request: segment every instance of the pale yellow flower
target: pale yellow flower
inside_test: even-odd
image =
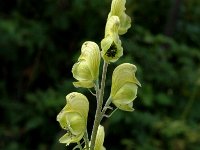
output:
[[[77,63],[75,63],[72,69],[73,77],[78,80],[77,82],[73,82],[74,86],[77,87],[91,88],[94,87],[94,83],[98,78],[99,73],[100,57],[100,51],[98,45],[95,43],[90,41],[86,41],[88,42],[83,43],[81,50],[81,54],[79,58]]]
[[[114,62],[118,60],[123,54],[123,49],[121,45],[121,41],[118,34],[119,23],[120,23],[119,17],[115,16],[113,16],[108,19],[105,30],[105,37],[101,42],[101,47],[102,49],[101,54],[103,58],[107,63],[112,62]]]
[[[129,111],[133,111],[133,101],[137,96],[137,92],[138,86],[141,86],[140,82],[139,82],[135,76],[135,73],[137,69],[135,65],[128,63],[123,63],[115,68],[115,69],[112,76],[112,82],[110,98],[111,98],[113,104],[115,104],[115,106],[122,110]]]
[[[126,0],[113,0],[111,6],[111,10],[108,16],[108,20],[111,16],[118,16],[120,20],[120,24],[118,33],[120,34],[118,35],[122,35],[126,33],[127,31],[131,26],[131,19],[125,12],[126,8],[125,7]]]
[[[75,143],[79,142],[82,138],[86,129],[88,112],[89,110],[89,103],[87,99],[83,94],[76,92],[72,92],[66,96],[66,100],[67,104],[66,105],[57,116],[57,120],[60,124],[60,125],[67,133],[64,135],[59,139],[60,143],[64,143],[67,145],[69,145],[71,143]]]

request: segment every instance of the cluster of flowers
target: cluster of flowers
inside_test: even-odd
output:
[[[89,88],[93,88],[98,81],[99,75],[99,69],[101,58],[103,58],[104,62],[108,64],[112,62],[116,62],[123,54],[123,48],[121,43],[120,36],[121,35],[125,34],[131,25],[131,20],[129,16],[125,13],[125,6],[126,0],[113,0],[111,5],[111,9],[108,15],[107,21],[105,29],[105,36],[101,43],[101,52],[99,47],[96,43],[91,41],[87,41],[82,45],[80,58],[79,56],[77,63],[75,63],[72,69],[73,77],[78,81],[73,83],[75,87]],[[87,128],[87,120],[89,108],[89,103],[87,98],[83,94],[76,92],[72,92],[66,96],[66,105],[57,116],[57,120],[62,128],[66,130],[66,134],[59,139],[60,143],[65,143],[67,146],[71,143],[76,143],[80,141],[83,137]],[[138,86],[141,86],[140,83],[135,76],[135,73],[137,69],[135,65],[128,63],[123,63],[115,68],[112,75],[112,82],[110,95],[109,100],[118,108],[125,111],[133,111],[133,100],[136,98]],[[103,146],[104,137],[105,135],[103,126],[99,125],[95,142],[94,150],[101,150],[105,149]]]

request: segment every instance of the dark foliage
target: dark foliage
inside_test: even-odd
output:
[[[65,104],[65,96],[70,92],[77,90],[86,94],[90,100],[89,129],[89,133],[91,130],[95,103],[94,99],[87,90],[79,89],[75,89],[72,84],[73,79],[71,72],[71,67],[76,61],[80,53],[80,48],[82,43],[87,40],[91,40],[99,43],[103,37],[105,24],[110,7],[111,0],[96,0],[92,1],[86,0],[42,0],[44,1],[26,0],[1,0],[0,5],[0,99],[0,112],[1,116],[0,131],[0,149],[5,150],[58,150],[69,149],[57,142],[62,133],[58,123],[56,121],[56,116]],[[131,16],[133,21],[132,26],[128,33],[122,37],[124,51],[124,55],[117,64],[112,64],[109,66],[107,87],[105,96],[108,96],[110,88],[112,70],[118,63],[127,62],[136,64],[138,68],[137,76],[143,86],[139,90],[138,98],[134,102],[135,111],[132,113],[118,111],[110,118],[104,120],[103,124],[106,130],[105,147],[110,150],[200,150],[200,98],[200,0],[183,0],[178,3],[174,3],[177,1],[159,0],[127,0],[127,13]],[[168,35],[167,31],[173,28]],[[171,19],[175,22],[170,23]],[[171,8],[180,8],[174,10]]]

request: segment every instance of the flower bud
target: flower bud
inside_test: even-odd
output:
[[[99,125],[98,128],[95,142],[94,149],[95,150],[105,150],[107,149],[103,146],[105,135],[104,127],[101,125]],[[91,143],[92,142],[89,142],[89,147]],[[84,148],[86,149],[86,145]]]
[[[66,143],[66,145],[69,145],[71,143],[75,143],[79,142],[82,138],[86,129],[88,112],[89,110],[89,103],[87,99],[83,94],[75,92],[72,92],[66,96],[66,100],[67,104],[66,105],[57,116],[57,120],[62,128],[68,132],[59,139],[60,143]]]
[[[138,85],[141,86],[140,82],[139,82],[135,76],[135,73],[137,69],[135,65],[128,63],[124,63],[116,67],[113,73],[112,78],[111,94],[110,97],[115,106],[122,110],[129,111],[133,111],[134,109],[132,108],[133,104],[133,100],[137,97],[137,91]]]
[[[123,49],[121,45],[121,40],[119,38],[118,31],[120,20],[119,22],[119,17],[115,16],[113,16],[108,19],[105,30],[105,37],[101,42],[101,47],[102,49],[101,54],[103,58],[107,63],[112,62],[114,62],[118,60],[123,54]]]
[[[122,35],[126,33],[127,31],[131,26],[131,19],[125,12],[126,8],[125,7],[126,0],[113,0],[111,6],[111,10],[108,16],[108,20],[111,16],[118,16],[120,20],[120,24],[118,33],[120,34],[118,35]]]
[[[118,35],[118,31],[120,23],[119,17],[117,16],[113,16],[111,17],[110,17],[107,21],[105,29],[105,37],[109,36],[110,35],[114,35],[112,34],[117,35]]]
[[[97,137],[96,137],[94,150],[106,150],[104,146],[103,145],[105,134],[104,127],[100,125],[99,125],[97,133]]]
[[[86,41],[82,46],[81,50],[81,54],[79,58],[77,63],[75,63],[72,69],[73,77],[79,81],[77,82],[73,82],[74,86],[77,87],[91,88],[94,87],[94,83],[97,79],[99,74],[100,56],[100,51],[98,45],[95,43],[90,41]]]

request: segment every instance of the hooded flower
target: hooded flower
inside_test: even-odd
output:
[[[95,43],[90,41],[86,41],[88,42],[83,43],[81,50],[81,54],[79,58],[77,63],[75,63],[72,69],[73,77],[79,81],[77,82],[73,82],[74,86],[77,87],[92,88],[94,85],[95,80],[97,80],[99,74],[100,56],[100,51],[98,45]]]
[[[101,47],[102,49],[101,54],[104,60],[108,63],[110,62],[114,62],[118,60],[123,54],[123,49],[121,45],[121,41],[119,37],[118,32],[120,21],[118,16],[111,16],[108,20],[106,24],[105,33],[105,37],[101,42]]]
[[[69,145],[71,143],[75,143],[79,142],[82,138],[86,129],[88,112],[89,110],[89,103],[87,99],[83,94],[75,92],[72,92],[66,96],[66,100],[67,104],[66,105],[57,116],[57,120],[60,124],[60,125],[67,133],[64,135],[59,139],[60,143],[66,143],[66,145]]]
[[[135,76],[135,73],[137,69],[135,65],[127,63],[124,63],[116,67],[113,73],[112,78],[111,94],[110,97],[115,106],[122,110],[129,111],[133,111],[134,109],[132,108],[133,104],[133,100],[136,98],[138,85],[141,86],[140,82],[139,82]]]
[[[131,26],[131,19],[125,12],[126,8],[125,7],[126,0],[113,0],[111,6],[111,10],[108,16],[108,20],[111,16],[118,16],[120,20],[120,22],[118,34],[121,35],[125,34],[127,31]]]

